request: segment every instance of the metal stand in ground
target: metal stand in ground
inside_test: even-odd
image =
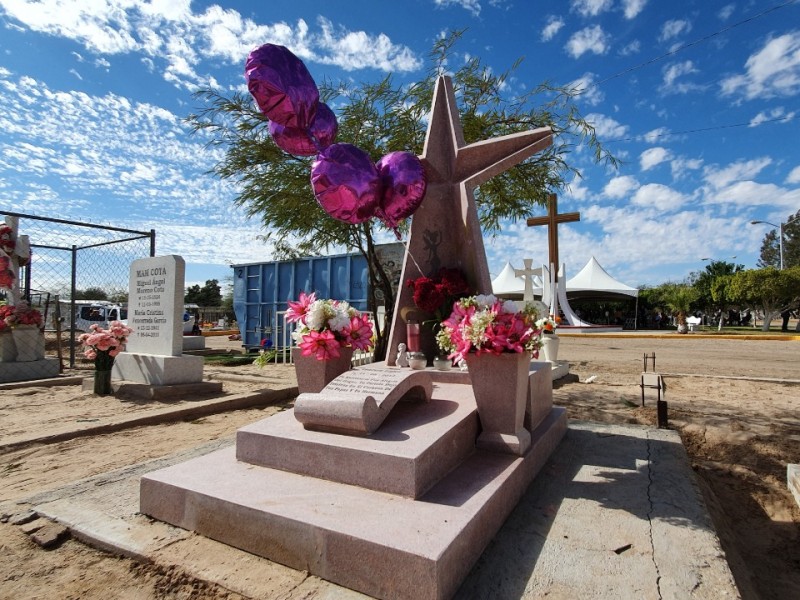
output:
[[[657,420],[659,428],[668,428],[668,410],[667,402],[662,399],[662,391],[665,396],[666,386],[662,376],[655,372],[655,367],[656,355],[653,353],[649,355],[645,353],[643,357],[644,369],[641,375],[640,385],[642,398],[642,406],[645,407],[645,388],[653,389],[657,390]],[[648,366],[651,362],[653,371],[648,372]]]

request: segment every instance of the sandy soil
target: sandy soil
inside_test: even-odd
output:
[[[670,426],[680,431],[742,595],[744,599],[800,597],[800,510],[786,487],[786,464],[800,461],[800,342],[699,339],[690,336],[621,338],[562,337],[560,357],[571,362],[571,376],[556,385],[554,402],[567,407],[570,418],[606,422],[656,424],[655,391],[648,390],[643,408],[639,383],[644,354],[656,353],[656,370],[665,375]],[[166,570],[105,554],[70,539],[49,552],[36,546],[18,526],[0,522],[0,598],[109,598],[109,581],[113,581],[113,597],[137,599],[174,598],[241,598],[228,590],[193,579],[178,566]],[[238,427],[285,409],[286,405],[235,411],[199,418],[0,452],[0,514],[13,512],[16,501],[79,479],[231,436]],[[0,392],[0,441],[60,428],[67,424],[75,427],[111,416],[142,414],[155,408],[150,404],[95,397],[74,386],[48,388],[34,385]],[[226,394],[294,385],[293,367],[277,365],[262,369],[253,366],[207,368],[207,376],[223,380]],[[237,348],[239,343],[215,339],[208,345]],[[307,589],[280,597],[309,597]]]

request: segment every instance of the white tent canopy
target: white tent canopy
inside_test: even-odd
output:
[[[613,296],[622,296],[637,297],[639,290],[618,281],[608,274],[593,255],[585,266],[572,278],[567,281],[566,288],[567,293],[572,297]]]

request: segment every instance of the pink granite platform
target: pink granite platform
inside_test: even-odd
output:
[[[232,448],[217,452],[151,473],[141,478],[140,509],[145,514],[239,548],[379,598],[438,599],[451,597],[564,435],[567,422],[565,410],[556,407],[532,434],[533,444],[523,457],[476,450],[419,500],[237,461]]]
[[[470,386],[447,384],[434,384],[434,396],[430,402],[402,402],[396,405],[381,428],[369,437],[339,435],[305,429],[290,410],[239,429],[236,440],[236,458],[241,461],[417,499],[474,451],[479,426]]]
[[[155,518],[379,598],[448,598],[453,594],[567,431],[566,411],[552,407],[552,386],[549,363],[530,363],[525,427],[531,428],[531,447],[522,456],[476,449],[480,427],[473,390],[465,373],[431,373],[429,402],[398,402],[377,431],[366,437],[305,429],[290,410],[239,429],[235,446],[145,475],[140,484],[140,511]]]

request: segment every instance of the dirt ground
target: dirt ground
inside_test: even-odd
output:
[[[647,390],[645,407],[641,406],[639,380],[645,354],[656,354],[656,371],[665,375],[670,426],[680,432],[741,593],[744,599],[800,598],[800,511],[786,485],[786,464],[800,462],[800,342],[711,339],[674,335],[665,339],[651,336],[621,337],[561,336],[560,358],[571,363],[571,375],[555,385],[554,403],[567,407],[570,419],[656,425],[655,391]],[[86,436],[66,441],[2,449],[7,441],[69,428],[82,428],[112,417],[145,414],[154,404],[96,397],[74,385],[50,388],[33,385],[0,392],[0,514],[12,515],[17,501],[80,479],[232,436],[237,428],[285,409],[292,404],[231,411],[200,418],[126,429],[114,433]],[[242,597],[223,588],[194,579],[177,566],[169,570],[110,555],[69,539],[50,551],[39,548],[19,526],[0,521],[0,598],[110,598],[139,599],[172,598],[233,599]],[[293,367],[277,365],[262,369],[252,366],[206,368],[207,377],[223,381],[226,395],[294,385]],[[238,342],[209,338],[209,346],[238,348]],[[314,597],[313,592],[282,597]]]

